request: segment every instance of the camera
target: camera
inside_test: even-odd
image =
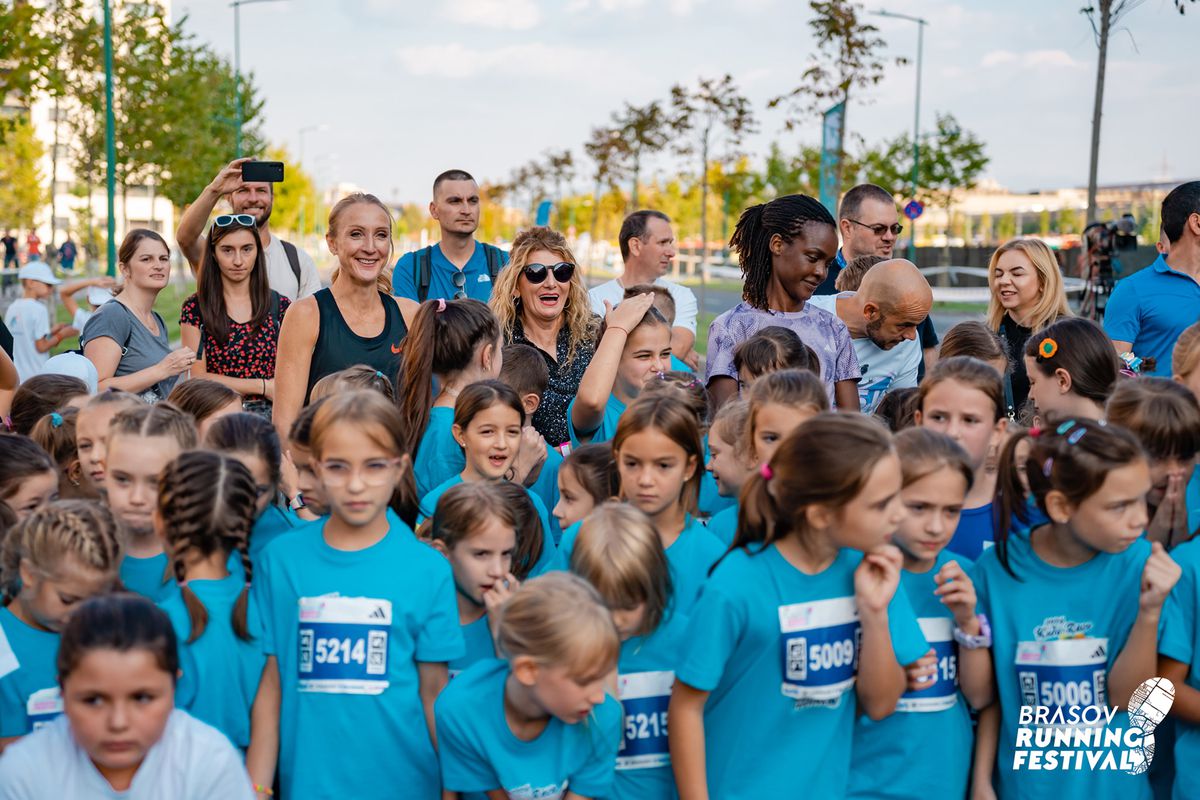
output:
[[[1086,227],[1083,233],[1084,255],[1084,272],[1083,277],[1087,284],[1084,300],[1084,313],[1098,321],[1103,318],[1107,297],[1111,294],[1122,268],[1117,253],[1137,249],[1137,224],[1133,214],[1127,213],[1116,220],[1105,222],[1093,222]]]

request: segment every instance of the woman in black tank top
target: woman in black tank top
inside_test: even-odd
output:
[[[327,241],[331,253],[339,259],[329,287],[293,304],[284,319],[277,350],[276,387],[273,422],[283,441],[287,441],[290,427],[318,379],[356,364],[366,364],[395,380],[399,370],[400,347],[417,306],[416,302],[391,296],[392,218],[385,205],[372,195],[355,193],[338,202],[330,212]]]

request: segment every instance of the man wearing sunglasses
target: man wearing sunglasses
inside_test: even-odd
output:
[[[264,182],[246,182],[242,180],[242,165],[253,158],[240,158],[225,166],[181,216],[176,233],[176,240],[196,275],[203,261],[205,248],[203,230],[221,197],[227,197],[233,215],[248,215],[254,218],[264,248],[269,287],[291,301],[313,294],[321,288],[320,278],[312,258],[303,250],[271,234],[269,222],[273,207],[273,184]]]
[[[438,222],[441,236],[439,243],[402,255],[393,272],[394,294],[420,303],[432,299],[448,300],[470,298],[487,303],[490,299],[495,278],[508,261],[508,254],[493,245],[479,242],[474,238],[480,222],[481,198],[477,183],[470,174],[462,170],[452,169],[439,174],[433,183],[433,198],[429,207],[430,216]]]
[[[589,291],[589,297],[594,313],[604,316],[606,299],[614,308],[623,299],[626,288],[643,284],[652,284],[666,288],[675,302],[676,313],[671,342],[673,354],[695,370],[699,356],[693,349],[695,338],[698,305],[694,293],[687,287],[664,278],[676,254],[676,243],[670,219],[666,214],[653,210],[640,210],[631,214],[623,221],[619,234],[619,245],[624,264],[623,274],[619,277],[596,286]]]

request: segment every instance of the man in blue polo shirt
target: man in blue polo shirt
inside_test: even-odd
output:
[[[439,174],[433,183],[433,198],[429,207],[430,216],[438,221],[442,239],[434,245],[402,255],[393,273],[394,294],[420,302],[430,299],[452,300],[468,297],[487,303],[490,299],[495,277],[508,260],[507,254],[494,246],[476,241],[474,236],[480,222],[480,197],[477,183],[469,173],[455,169]]]
[[[1148,267],[1118,282],[1105,309],[1104,326],[1118,353],[1131,352],[1142,358],[1152,357],[1158,361],[1153,374],[1165,377],[1172,376],[1172,353],[1175,342],[1183,330],[1200,320],[1200,180],[1176,186],[1162,202],[1161,229],[1169,244],[1169,254],[1161,255]]]

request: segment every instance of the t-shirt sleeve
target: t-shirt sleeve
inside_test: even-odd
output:
[[[413,271],[415,254],[410,252],[402,255],[394,268],[392,278],[394,296],[403,297],[416,301],[417,297],[416,286],[413,279]]]
[[[859,381],[863,375],[847,328],[839,319],[834,327],[834,340],[836,344],[836,355],[830,379],[835,382],[847,380]]]
[[[569,778],[570,790],[585,797],[597,798],[610,796],[615,774],[616,758],[621,742],[621,728],[623,713],[620,703],[609,694],[602,705],[596,708],[592,717],[587,723],[591,728],[592,751],[589,758]]]
[[[1192,664],[1195,650],[1193,641],[1194,629],[1194,615],[1198,600],[1196,593],[1196,570],[1193,564],[1185,563],[1180,578],[1169,594],[1163,608],[1161,629],[1158,647],[1158,652],[1168,658],[1187,664]]]
[[[712,322],[709,329],[708,350],[706,360],[706,384],[710,384],[715,377],[726,377],[737,378],[737,372],[734,366],[733,355],[736,344],[726,322],[719,318]]]
[[[909,664],[923,656],[929,649],[910,601],[902,583],[900,583],[888,607],[888,619],[893,648],[898,662],[902,665]]]
[[[602,316],[605,312],[603,300],[604,299],[600,291],[600,286],[592,288],[588,293],[588,296],[591,307],[593,313]]]
[[[728,596],[722,589],[710,582],[700,596],[691,613],[685,644],[676,676],[681,681],[701,691],[711,691],[715,689],[726,670],[740,635],[745,626],[746,609],[733,597]]]
[[[102,306],[89,320],[80,336],[80,343],[81,349],[95,339],[104,338],[109,338],[124,347],[131,337],[131,323],[129,315],[122,312],[113,301]]]
[[[1112,340],[1134,342],[1140,333],[1141,324],[1136,286],[1128,280],[1118,282],[1105,308],[1103,328]]]
[[[421,662],[448,662],[465,654],[465,646],[458,619],[457,601],[451,571],[447,562],[439,558],[430,562],[431,568],[428,573],[431,584],[424,618],[416,640],[415,659]]]
[[[676,311],[674,327],[686,329],[694,335],[696,331],[698,308],[697,298],[692,290],[684,286],[679,286],[676,291],[672,293],[675,301]]]
[[[321,280],[314,261],[305,250],[298,248],[298,259],[301,270],[301,287],[296,299],[298,299],[312,295],[321,289]]]
[[[181,306],[180,316],[179,321],[181,325],[189,325],[199,327],[202,323],[202,319],[199,312],[197,296],[194,293],[184,300]]]
[[[921,347],[909,347],[910,354],[895,377],[890,388],[915,388],[918,384],[918,376],[919,368],[923,358],[923,352]]]
[[[438,743],[438,753],[444,789],[459,792],[484,792],[500,787],[500,782],[485,755],[475,747],[469,734],[465,728],[466,714],[470,714],[471,708],[461,708],[456,696],[443,693],[435,703],[435,715]]]
[[[262,615],[260,646],[263,653],[268,656],[277,654],[274,636],[274,618],[270,586],[270,567],[271,561],[268,548],[259,559],[255,566],[251,587],[252,599]]]

